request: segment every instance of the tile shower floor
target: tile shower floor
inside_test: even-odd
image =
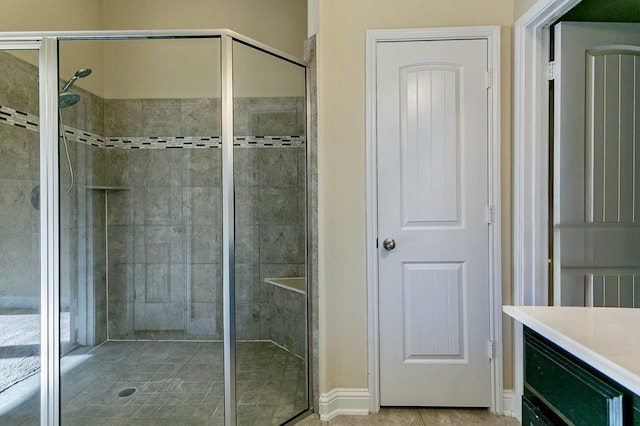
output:
[[[108,342],[89,352],[75,351],[63,358],[62,399],[62,425],[222,425],[224,420],[223,348],[221,343],[201,342],[146,342]],[[306,369],[301,359],[270,343],[258,342],[243,342],[237,344],[237,372],[238,425],[263,425],[280,424],[306,408]],[[136,389],[130,396],[118,396],[122,391]]]

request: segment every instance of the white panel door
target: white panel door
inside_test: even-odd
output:
[[[488,49],[487,40],[445,40],[439,41],[389,42],[377,43],[377,112],[379,280],[380,380],[381,405],[428,406],[489,406],[491,402],[490,358],[487,351],[490,335],[489,236],[487,219],[488,181],[488,94],[487,88]],[[391,239],[396,246],[390,249]]]
[[[628,24],[564,22],[556,25],[555,59],[559,72],[555,79],[554,196],[554,272],[555,303],[559,305],[640,307],[640,172],[640,39],[640,24]]]

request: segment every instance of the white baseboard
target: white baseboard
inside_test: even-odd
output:
[[[367,415],[369,412],[370,396],[367,389],[342,389],[338,388],[326,393],[320,395],[319,402],[319,414],[322,421],[327,421],[338,415]]]
[[[319,414],[321,420],[327,421],[338,415],[367,415],[369,412],[369,404],[370,396],[367,389],[342,389],[338,388],[326,393],[320,395],[319,402]],[[510,390],[503,391],[503,415],[513,417],[514,415],[514,390]]]
[[[503,413],[505,416],[514,417],[514,390],[510,389],[503,390]]]

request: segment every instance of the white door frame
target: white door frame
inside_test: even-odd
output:
[[[547,305],[548,299],[549,242],[547,235],[549,224],[548,212],[549,140],[549,101],[548,66],[550,47],[549,26],[582,0],[538,0],[516,21],[514,31],[514,132],[513,167],[513,304],[518,305]],[[521,400],[523,388],[522,363],[522,327],[517,324],[514,328],[514,377],[515,393],[513,403],[513,414],[521,420]]]
[[[492,222],[489,231],[489,260],[491,317],[490,322],[490,337],[494,344],[491,368],[492,386],[491,412],[503,413],[502,320],[501,306],[502,302],[501,275],[500,154],[500,28],[496,26],[476,27],[413,29],[369,30],[366,34],[366,198],[367,220],[367,275],[368,297],[368,383],[370,397],[369,408],[371,412],[378,412],[380,407],[379,371],[378,276],[377,221],[377,158],[376,135],[376,43],[388,41],[421,41],[479,39],[486,39],[488,43],[488,65],[491,71],[490,75],[489,102],[491,106],[488,112],[488,180],[489,184],[488,193],[491,208]]]

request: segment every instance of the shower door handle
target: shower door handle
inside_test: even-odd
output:
[[[390,238],[386,238],[383,242],[383,246],[387,251],[391,251],[392,250],[396,247],[396,241]]]

